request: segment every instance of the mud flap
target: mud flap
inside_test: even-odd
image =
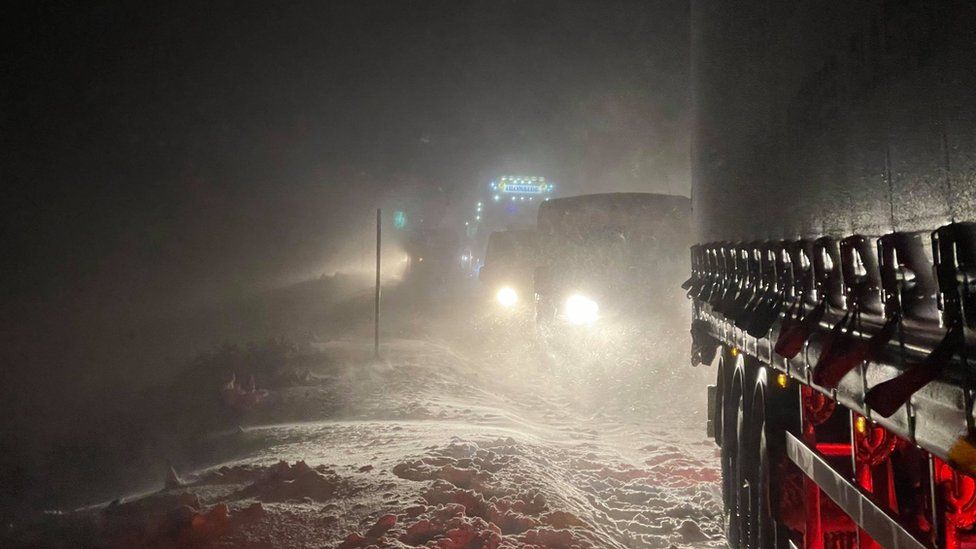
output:
[[[690,332],[692,337],[691,360],[692,367],[696,367],[700,364],[708,365],[712,363],[717,353],[718,343],[707,333],[708,327],[706,322],[699,320],[695,320],[692,324],[692,328]]]

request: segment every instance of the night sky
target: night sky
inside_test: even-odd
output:
[[[173,7],[166,3],[26,2],[6,13],[9,46],[4,50],[2,235],[7,258],[3,271],[5,387],[22,386],[24,369],[41,372],[42,383],[87,384],[90,371],[79,357],[87,343],[122,326],[280,284],[322,271],[352,227],[401,184],[438,188],[458,208],[473,188],[502,173],[543,174],[571,191],[640,190],[688,194],[688,5],[681,1],[598,2],[214,2]]]

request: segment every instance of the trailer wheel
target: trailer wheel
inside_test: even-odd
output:
[[[765,429],[760,432],[756,477],[755,519],[753,545],[757,549],[773,549],[777,548],[775,517],[773,510],[773,499],[771,495],[771,487],[770,458]]]
[[[749,476],[753,487],[750,507],[752,512],[750,518],[750,547],[757,549],[772,549],[776,547],[774,538],[775,532],[770,475],[770,450],[767,439],[767,410],[766,393],[762,376],[757,377],[753,401],[750,437],[754,443],[754,457],[748,461],[752,464]]]
[[[785,479],[779,478],[786,456],[783,435],[788,426],[799,422],[797,415],[798,405],[792,399],[792,393],[771,385],[767,377],[769,370],[760,369],[757,374],[751,407],[750,452],[749,457],[743,459],[751,464],[749,475],[753,489],[750,505],[749,547],[756,549],[774,549],[788,546],[787,529],[780,524],[778,518],[779,498]]]
[[[725,389],[727,385],[725,381],[726,373],[726,360],[724,356],[719,359],[716,376],[715,400],[712,420],[714,428],[714,440],[721,449],[722,445],[724,427],[723,422],[723,408],[725,400]]]
[[[753,514],[751,509],[753,486],[751,473],[755,465],[755,451],[752,442],[752,419],[748,409],[748,398],[740,397],[736,413],[737,431],[736,446],[736,466],[733,471],[734,475],[735,489],[734,496],[736,513],[733,519],[738,523],[737,530],[737,539],[728,540],[733,547],[750,547],[752,519]]]
[[[717,436],[719,440],[722,478],[722,488],[723,504],[727,509],[730,504],[730,494],[734,494],[732,485],[737,436],[736,411],[742,394],[741,371],[738,367],[739,361],[725,348],[720,361],[719,378],[720,389],[717,394],[716,416]]]
[[[732,382],[723,404],[723,432],[722,436],[723,444],[721,448],[722,492],[725,511],[727,539],[730,547],[739,547],[741,532],[739,501],[739,476],[740,462],[738,458],[739,444],[739,428],[742,418],[740,413],[742,397],[742,380],[741,372],[737,369],[732,375]]]

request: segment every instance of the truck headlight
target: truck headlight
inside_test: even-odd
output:
[[[502,307],[509,308],[513,307],[518,301],[518,294],[514,289],[508,286],[504,286],[497,291],[496,296],[496,300]]]
[[[596,302],[580,294],[573,294],[567,300],[564,307],[564,316],[569,323],[577,325],[590,324],[597,320],[599,308]]]

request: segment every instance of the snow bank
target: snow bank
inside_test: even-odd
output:
[[[510,437],[475,441],[456,438],[444,446],[429,448],[424,455],[398,463],[391,471],[399,478],[423,484],[421,504],[404,510],[377,536],[350,533],[342,548],[422,546],[443,548],[512,547],[718,547],[722,544],[712,492],[695,490],[703,482],[712,482],[715,472],[699,464],[697,475],[705,480],[684,477],[670,478],[671,470],[652,467],[663,460],[666,452],[655,452],[649,460],[651,469],[633,468],[620,463],[607,464],[589,460],[592,454],[577,455],[578,449],[566,449],[562,455],[544,451],[533,445]]]

